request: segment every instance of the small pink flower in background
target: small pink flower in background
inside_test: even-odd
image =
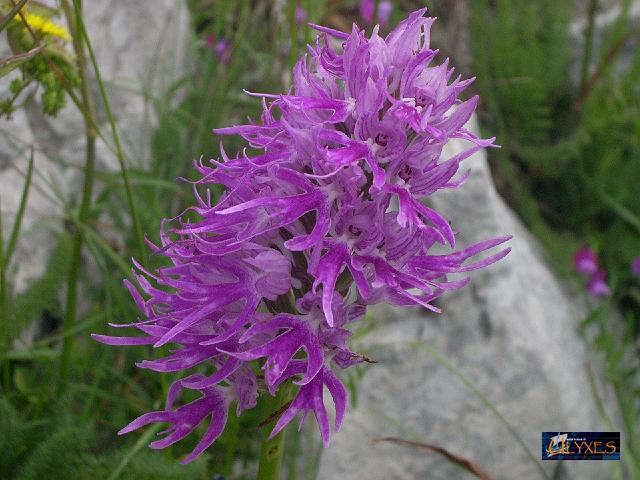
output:
[[[296,8],[295,13],[295,19],[298,24],[303,24],[307,19],[307,12],[305,9],[298,5]]]
[[[639,256],[635,258],[631,264],[631,271],[634,275],[639,276],[640,276],[640,256]]]
[[[586,286],[587,292],[594,297],[604,297],[610,295],[610,289],[605,280],[606,275],[606,271],[599,267],[596,253],[590,247],[583,247],[576,252],[574,256],[574,268],[578,273],[590,276]]]
[[[215,42],[217,37],[216,32],[212,32],[206,37],[205,41],[208,47],[209,45],[209,47],[213,46]]]
[[[582,274],[590,275],[595,273],[598,269],[598,261],[596,253],[592,249],[585,247],[577,251],[574,256],[574,266],[576,271]]]
[[[378,4],[378,13],[376,21],[383,26],[387,25],[393,8],[392,1],[384,0]],[[373,23],[373,18],[375,7],[375,0],[361,0],[359,6],[360,14],[367,24]]]
[[[230,63],[231,57],[231,46],[228,41],[223,38],[217,39],[216,32],[213,32],[207,36],[205,40],[208,47],[213,47],[217,59],[222,63],[226,65]]]
[[[589,294],[595,297],[604,297],[610,295],[610,289],[605,280],[606,273],[603,269],[599,269],[591,276],[589,281],[587,284],[587,290]]]
[[[231,57],[231,46],[228,41],[224,39],[220,39],[215,46],[215,52],[217,59],[226,65],[230,63]]]

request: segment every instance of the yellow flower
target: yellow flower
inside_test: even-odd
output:
[[[45,35],[49,35],[58,37],[64,40],[69,41],[71,37],[67,29],[55,23],[43,16],[26,12],[24,14],[24,18],[26,22],[33,30]],[[16,17],[22,21],[22,17]]]

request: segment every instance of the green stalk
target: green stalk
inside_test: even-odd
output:
[[[108,478],[108,480],[117,480],[125,469],[139,451],[146,446],[158,431],[162,428],[162,424],[156,424],[151,426],[145,432],[126,453]]]
[[[585,87],[588,81],[589,65],[591,58],[593,47],[593,38],[595,19],[598,7],[598,0],[590,0],[588,15],[588,23],[585,35],[585,42],[581,67],[580,87],[579,91],[582,91]]]
[[[301,438],[302,432],[299,432],[294,429],[290,429],[289,440],[287,447],[287,480],[297,480],[298,466],[298,462],[301,450]]]
[[[8,319],[8,295],[6,282],[5,269],[6,262],[4,252],[4,239],[2,223],[2,213],[0,209],[0,315],[2,332],[6,335],[8,331],[9,324]]]
[[[0,214],[0,327],[3,332],[3,337],[0,341],[0,347],[5,348],[9,351],[11,344],[13,325],[11,321],[12,314],[9,299],[9,289],[6,277],[6,273],[16,246],[22,224],[33,173],[34,157],[34,153],[32,149],[25,181],[17,213],[6,250],[4,247],[4,239],[2,229],[1,211]],[[3,391],[8,392],[10,387],[11,380],[9,358],[2,363],[2,379]]]
[[[284,450],[285,430],[283,430],[271,439],[269,437],[273,424],[277,418],[275,418],[264,426],[261,448],[257,480],[279,480],[283,454]],[[283,408],[290,398],[290,393],[291,385],[282,385],[275,397],[269,397],[266,402],[268,414],[272,414]]]
[[[5,270],[4,241],[2,222],[2,215],[0,209],[0,328],[2,331],[2,335],[0,347],[9,351],[11,339],[9,328],[10,328],[8,286],[6,280]],[[10,386],[10,364],[8,359],[2,362],[2,384],[4,395],[8,394]]]
[[[233,467],[239,442],[240,425],[238,417],[236,415],[230,414],[228,420],[225,430],[227,441],[225,453],[221,471],[224,476],[229,478],[232,477],[233,471]]]
[[[77,308],[77,294],[78,280],[81,264],[81,257],[83,241],[83,232],[76,224],[73,235],[71,259],[69,269],[66,302],[66,308],[63,326],[63,330],[67,331],[73,328],[76,322]],[[63,4],[68,23],[72,32],[74,49],[78,59],[79,74],[81,82],[81,91],[82,103],[91,118],[95,118],[95,112],[91,96],[86,66],[86,58],[82,41],[78,34],[78,26],[81,22],[81,11],[76,9],[74,18],[66,0]],[[85,224],[91,212],[91,200],[95,170],[95,148],[96,134],[91,124],[85,123],[86,148],[85,153],[84,183],[78,221]],[[64,392],[68,381],[70,361],[74,337],[66,337],[63,343],[60,364],[60,375],[58,388],[59,392]]]
[[[32,147],[27,171],[19,205],[7,248],[3,258],[3,265],[8,268],[18,240],[26,208],[27,200],[31,185],[34,168],[34,151]]]
[[[586,370],[587,376],[598,413],[606,428],[610,431],[615,431],[615,428],[611,419],[606,411],[603,400],[599,393],[594,373],[590,364],[586,364]],[[612,476],[613,480],[618,480],[623,478],[619,462],[611,462],[612,466]],[[626,451],[627,449],[623,439],[622,441]],[[628,460],[626,456],[624,460]]]
[[[16,4],[15,4],[7,15],[0,20],[0,32],[2,32],[8,24],[15,16],[19,12],[26,2],[28,0],[21,0]]]
[[[77,34],[81,35],[83,41],[86,46],[93,69],[110,126],[116,150],[127,200],[134,227],[138,250],[139,261],[146,266],[146,251],[143,232],[140,219],[134,202],[124,155],[114,117],[107,94],[96,59],[92,45],[81,16],[81,7],[80,0],[73,0],[74,9],[76,14],[77,24]],[[68,0],[62,0],[66,11],[69,7]]]

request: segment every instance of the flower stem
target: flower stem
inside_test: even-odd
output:
[[[76,322],[77,304],[77,290],[79,273],[81,265],[81,257],[83,242],[83,231],[76,225],[73,235],[71,257],[68,275],[65,318],[63,331],[67,331],[73,328]],[[95,173],[95,151],[96,133],[91,123],[85,123],[85,130],[86,141],[85,154],[84,180],[81,203],[78,217],[79,223],[85,223],[90,214],[93,185]],[[94,108],[89,86],[86,65],[86,59],[83,43],[77,29],[80,11],[76,11],[74,16],[68,5],[64,4],[65,12],[73,37],[73,42],[78,61],[79,74],[81,82],[81,91],[82,103],[91,118],[95,119]],[[59,392],[64,391],[69,377],[69,368],[74,336],[65,337],[62,349],[60,364],[60,375],[58,388]]]
[[[260,457],[257,480],[279,480],[284,449],[285,431],[281,431],[277,435],[270,439],[269,437],[273,424],[277,420],[277,416],[264,426],[263,439],[261,445]],[[272,414],[282,409],[290,398],[291,385],[282,385],[279,389],[275,397],[269,397],[267,401],[267,413]]]
[[[588,15],[588,21],[587,28],[585,32],[585,40],[581,67],[580,86],[580,90],[584,89],[588,81],[589,65],[591,58],[593,47],[593,36],[595,23],[595,19],[598,8],[598,0],[590,0]]]
[[[9,308],[8,288],[5,273],[4,238],[3,239],[2,215],[0,209],[0,328],[2,335],[0,347],[5,348],[9,350],[11,339],[9,330],[11,325],[10,321]],[[5,396],[9,392],[10,386],[10,368],[9,361],[11,361],[7,359],[2,362],[2,390]]]

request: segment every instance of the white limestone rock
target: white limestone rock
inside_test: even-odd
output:
[[[171,83],[188,74],[191,68],[188,55],[189,29],[186,3],[178,0],[141,0],[134,2],[123,0],[85,0],[84,5],[85,21],[108,92],[128,162],[133,165],[142,165],[149,157],[149,137],[155,120],[142,92],[160,96]],[[84,162],[84,120],[70,100],[66,108],[56,118],[44,117],[37,101],[17,111],[9,121],[3,119],[0,140],[0,204],[4,234],[8,235],[17,210],[29,156],[29,146],[34,145],[36,171],[24,221],[23,231],[10,273],[15,291],[20,291],[41,275],[52,247],[52,232],[61,229],[63,210],[51,193],[53,184],[65,200],[77,199],[82,185],[81,168]],[[115,170],[119,169],[116,155],[101,141],[97,143],[97,167],[102,170]],[[92,70],[89,65],[101,128],[107,140],[111,141],[110,131]],[[0,80],[0,95],[4,97],[8,89],[10,77]],[[0,56],[4,57],[8,52],[4,36],[0,42]]]

